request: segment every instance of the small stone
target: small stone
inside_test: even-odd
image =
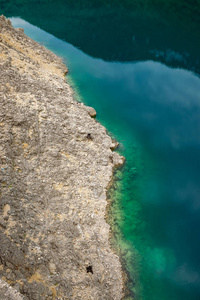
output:
[[[54,263],[50,262],[49,265],[49,269],[51,273],[55,273],[56,271],[56,265]]]
[[[6,265],[9,269],[14,270],[14,266],[9,262],[6,262]]]
[[[88,113],[91,117],[95,118],[97,113],[96,112],[94,108],[87,106],[86,105],[86,109]]]
[[[111,143],[110,148],[112,151],[116,149],[119,145],[119,143],[117,142],[112,142],[112,145]]]

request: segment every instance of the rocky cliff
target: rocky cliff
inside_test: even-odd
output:
[[[112,177],[113,167],[123,163],[123,158],[113,151],[116,145],[107,134],[105,128],[89,115],[95,112],[73,99],[73,94],[64,76],[67,72],[67,68],[58,57],[26,36],[21,29],[14,29],[9,21],[2,16],[0,20],[0,184],[1,188],[0,205],[0,299],[106,299],[122,299],[122,286],[123,288],[121,266],[118,258],[111,249],[109,242],[109,225],[105,222],[106,204],[106,190]]]

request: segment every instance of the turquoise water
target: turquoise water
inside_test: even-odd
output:
[[[199,233],[200,223],[200,178],[199,174],[200,164],[200,79],[198,74],[191,71],[195,65],[188,60],[185,64],[188,70],[171,68],[181,62],[180,54],[166,48],[161,56],[173,56],[174,60],[167,65],[158,61],[149,60],[125,62],[111,62],[92,57],[72,45],[49,34],[19,18],[12,18],[13,26],[25,28],[25,33],[63,57],[69,69],[68,80],[75,90],[77,99],[95,108],[98,113],[98,119],[120,143],[119,151],[126,157],[126,163],[122,170],[116,171],[113,187],[109,194],[114,201],[109,212],[110,221],[113,225],[114,233],[114,242],[119,249],[123,263],[128,273],[129,298],[149,300],[186,299],[196,300],[200,298],[200,237]]]

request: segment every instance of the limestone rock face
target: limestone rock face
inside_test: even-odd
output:
[[[1,189],[0,200],[0,299],[96,299],[122,299],[122,274],[119,259],[110,248],[109,239],[109,225],[105,222],[106,202],[106,189],[112,177],[113,167],[123,163],[123,157],[112,151],[113,141],[107,134],[105,128],[91,118],[83,104],[74,101],[71,90],[64,76],[67,72],[67,68],[58,57],[26,36],[22,30],[14,29],[9,21],[2,16],[0,20],[0,182]],[[5,288],[9,284],[14,296],[10,298],[9,293]]]

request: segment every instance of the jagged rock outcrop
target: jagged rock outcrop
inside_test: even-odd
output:
[[[111,150],[115,145],[103,126],[90,117],[87,107],[73,100],[72,92],[64,76],[67,72],[67,68],[58,57],[26,36],[21,29],[14,29],[9,21],[2,16],[0,20],[0,181],[1,188],[0,213],[0,299],[20,299],[20,294],[23,299],[106,299],[122,299],[122,279],[121,266],[118,258],[110,248],[109,239],[109,225],[105,222],[106,202],[106,190],[112,177],[113,167],[123,163],[123,158]],[[14,296],[10,298],[8,289],[5,295],[5,285],[9,286]]]

